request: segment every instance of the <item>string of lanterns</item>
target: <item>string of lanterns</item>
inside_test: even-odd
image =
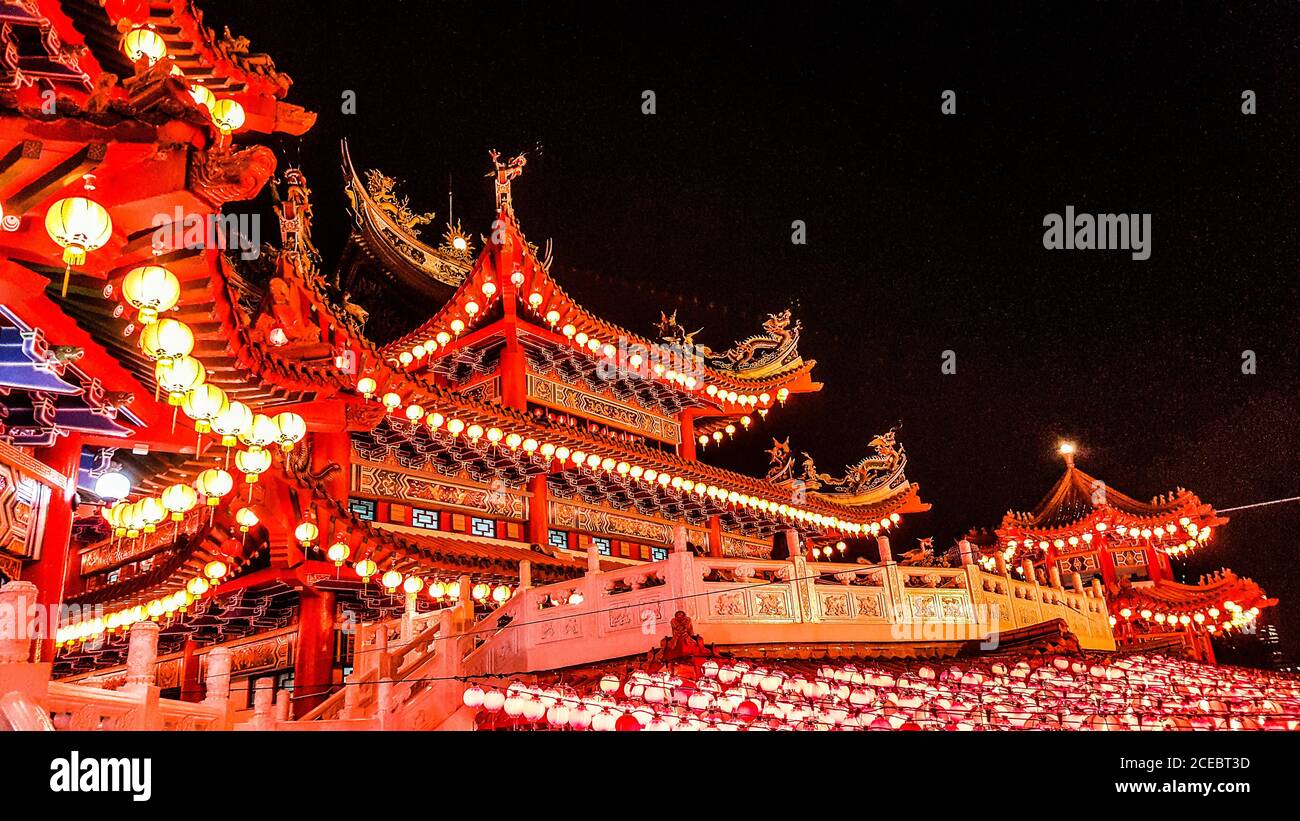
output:
[[[773,398],[767,391],[757,394],[741,393],[716,384],[705,384],[691,374],[683,373],[659,363],[644,369],[645,357],[638,353],[631,353],[618,362],[619,366],[654,377],[689,392],[701,390],[710,398],[724,405],[731,405],[741,413],[757,411],[764,418],[770,410]],[[484,316],[499,292],[495,283],[488,279],[480,287],[482,298],[470,292],[457,308],[466,317],[454,316],[444,330],[431,331],[426,339],[397,354],[392,360],[403,368],[418,366],[422,360],[446,348],[476,321]],[[575,348],[606,359],[615,359],[618,355],[618,348],[584,332],[569,322],[559,331]],[[554,329],[561,316],[557,310],[541,311],[542,295],[534,290],[526,299],[527,307]],[[782,387],[776,391],[776,399],[782,406],[789,397],[789,389]],[[524,284],[523,271],[516,270],[512,275],[512,281],[517,288]],[[749,427],[750,417],[746,413],[741,420],[744,427]],[[707,439],[701,436],[701,445],[708,445]],[[721,441],[721,434],[715,434],[715,441]]]
[[[658,485],[664,489],[711,499],[738,509],[742,508],[855,536],[877,535],[900,521],[901,517],[896,513],[873,522],[856,522],[706,483],[645,466],[523,436],[514,432],[507,433],[495,426],[487,428],[429,410],[417,403],[406,404],[401,413],[413,426],[423,423],[431,435],[463,436],[473,446],[504,447],[512,451],[521,450],[530,457],[558,464],[559,469],[580,468],[612,474],[649,485]],[[389,390],[378,399],[390,415],[403,408],[404,401],[400,394]],[[357,380],[356,389],[367,400],[374,398],[379,390],[375,378],[367,376]]]
[[[1140,621],[1171,629],[1198,627],[1210,633],[1252,630],[1260,611],[1258,607],[1245,608],[1232,600],[1226,600],[1221,605],[1180,613],[1168,613],[1145,608],[1136,611],[1127,606],[1121,608],[1116,616],[1112,614],[1110,621],[1112,627],[1118,626],[1121,620],[1126,623]],[[1226,617],[1220,622],[1220,616]]]

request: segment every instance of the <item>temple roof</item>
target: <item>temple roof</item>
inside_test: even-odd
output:
[[[1186,517],[1208,520],[1198,522],[1202,527],[1225,523],[1228,519],[1216,515],[1212,507],[1204,503],[1193,493],[1180,487],[1170,494],[1153,497],[1150,502],[1141,502],[1083,471],[1069,459],[1064,473],[1036,506],[1028,512],[1008,511],[999,530],[1008,529],[1051,531],[1069,528],[1100,512],[1118,511],[1131,520],[1148,520],[1155,525]]]

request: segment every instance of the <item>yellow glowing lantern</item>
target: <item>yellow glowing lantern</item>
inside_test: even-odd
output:
[[[278,431],[276,439],[279,443],[282,450],[288,452],[299,442],[303,439],[306,433],[306,424],[302,416],[293,412],[283,412],[274,416],[273,421]]]
[[[122,285],[122,295],[130,305],[138,310],[138,321],[145,325],[153,324],[157,319],[159,313],[169,310],[177,304],[180,296],[180,284],[175,275],[164,267],[153,265],[135,267],[125,275]]]
[[[401,396],[394,392],[387,392],[382,398],[382,403],[389,412],[395,411],[402,403]]]
[[[216,98],[212,91],[202,84],[195,83],[190,86],[190,92],[195,103],[202,106],[208,110],[210,116],[217,102]]]
[[[377,381],[370,377],[364,377],[357,381],[356,390],[362,394],[364,398],[369,399],[373,396],[377,389]]]
[[[188,417],[193,420],[196,433],[208,433],[212,428],[212,422],[228,410],[229,402],[224,391],[220,388],[209,384],[204,384],[195,387],[185,394],[182,404],[182,409]]]
[[[465,423],[461,420],[453,418],[447,422],[447,430],[454,436],[458,436],[465,428]]]
[[[502,604],[510,598],[511,592],[509,588],[503,585],[499,585],[493,590],[492,595],[493,600],[500,604]]]
[[[436,600],[443,598],[446,594],[446,585],[439,581],[435,581],[428,586],[427,591],[429,598]]]
[[[236,514],[235,519],[239,526],[241,532],[245,533],[253,527],[259,524],[259,518],[251,508],[243,507]]]
[[[357,575],[362,578],[364,583],[368,583],[369,579],[376,574],[378,569],[376,563],[369,559],[364,559],[357,562],[354,566]]]
[[[402,584],[403,578],[401,573],[395,570],[389,570],[381,577],[381,584],[390,592],[395,591],[398,586]]]
[[[425,423],[431,432],[432,431],[439,429],[445,421],[443,415],[437,412],[429,413],[425,418]]]
[[[155,377],[159,389],[167,393],[170,405],[179,407],[183,402],[187,393],[204,382],[206,375],[205,367],[192,356],[185,355],[170,359],[160,359],[155,364]]]
[[[471,594],[474,599],[479,601],[483,601],[489,596],[491,589],[486,583],[477,583],[472,589]]]
[[[299,524],[295,529],[294,534],[296,539],[305,547],[310,547],[316,540],[319,534],[319,529],[313,522],[305,521]]]
[[[262,414],[254,414],[249,428],[238,437],[241,442],[247,446],[250,451],[260,450],[274,442],[278,441],[280,434],[279,428],[272,419]]]
[[[221,444],[226,447],[233,447],[237,442],[239,437],[251,428],[253,419],[252,411],[244,404],[236,400],[231,400],[224,411],[210,422],[211,430],[222,437]]]
[[[184,514],[194,508],[197,503],[197,494],[194,488],[185,484],[174,484],[164,490],[160,497],[163,505],[171,514],[172,520],[178,522],[183,520]]]
[[[188,355],[193,351],[195,341],[191,329],[183,323],[172,319],[162,319],[146,326],[140,335],[139,344],[144,355],[151,360],[166,360]]]
[[[424,585],[423,580],[415,576],[410,576],[405,579],[402,585],[404,592],[410,595],[418,594]]]
[[[233,99],[226,98],[217,101],[211,108],[211,118],[223,135],[227,135],[243,126],[246,119],[245,111],[242,105]]]
[[[61,294],[66,297],[71,266],[84,264],[86,254],[103,246],[112,234],[112,221],[106,210],[95,201],[82,197],[70,197],[56,201],[46,213],[45,222],[46,230],[51,239],[63,249],[62,258],[66,265]]]
[[[333,544],[327,549],[327,558],[335,563],[335,567],[341,567],[350,555],[351,549],[349,545],[345,542],[340,541]]]
[[[236,466],[245,476],[245,482],[249,484],[256,483],[260,474],[269,469],[273,460],[269,451],[263,449],[255,451],[239,451],[235,457]]]
[[[405,410],[406,417],[412,422],[418,422],[425,414],[424,408],[418,404],[410,404]]]
[[[150,67],[167,54],[165,41],[156,31],[149,27],[141,26],[131,29],[124,37],[122,43],[122,50],[133,64],[142,58],[146,58]]]
[[[161,500],[155,497],[146,497],[138,502],[138,515],[143,525],[142,529],[144,533],[151,533],[156,530],[156,526],[166,518],[167,512]]]
[[[228,570],[226,563],[218,559],[214,559],[205,564],[203,572],[205,577],[214,585],[227,574]]]
[[[233,490],[233,479],[229,473],[224,470],[214,468],[202,471],[195,479],[195,487],[199,494],[203,495],[208,506],[215,507],[220,503],[220,499]]]
[[[186,586],[186,591],[196,598],[201,596],[210,589],[210,585],[208,581],[201,577],[195,577],[190,579]]]

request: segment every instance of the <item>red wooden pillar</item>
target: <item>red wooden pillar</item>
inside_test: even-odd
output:
[[[49,632],[46,638],[34,643],[33,661],[52,661],[54,654],[54,632],[58,625],[58,610],[64,599],[69,577],[78,573],[77,558],[70,549],[70,537],[73,518],[73,504],[82,446],[81,434],[71,433],[57,439],[52,446],[36,450],[35,455],[38,460],[66,478],[65,490],[61,493],[52,489],[47,505],[39,559],[23,569],[22,578],[37,585],[37,603],[44,608]]]
[[[333,661],[335,614],[335,595],[331,592],[305,588],[300,595],[299,625],[296,648],[295,667],[294,715],[300,716],[317,706],[327,697],[333,682]]]
[[[679,422],[681,429],[681,438],[677,454],[682,458],[692,462],[697,461],[696,438],[694,423],[697,410],[693,408],[682,409],[679,415]]]
[[[709,556],[719,558],[723,557],[722,546],[722,533],[720,519],[719,515],[713,515],[708,518],[709,536]]]
[[[532,477],[529,481],[529,489],[531,493],[531,498],[529,502],[529,516],[527,524],[527,539],[530,544],[545,546],[549,543],[549,497],[548,474],[544,473]]]
[[[199,658],[197,654],[198,644],[192,639],[187,639],[184,644],[182,656],[180,700],[188,702],[198,702],[202,700],[203,694],[202,686],[200,681]]]

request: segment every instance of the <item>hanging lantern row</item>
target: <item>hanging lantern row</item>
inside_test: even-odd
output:
[[[1136,611],[1129,607],[1122,607],[1117,614],[1110,617],[1111,627],[1124,623],[1141,621],[1173,629],[1197,626],[1211,633],[1220,631],[1247,630],[1254,625],[1260,612],[1258,607],[1244,608],[1234,601],[1228,600],[1220,605],[1190,612],[1170,613],[1144,608]]]
[[[492,447],[505,447],[512,451],[521,450],[531,457],[558,463],[558,468],[584,468],[607,473],[686,494],[710,498],[722,503],[853,535],[875,535],[899,522],[901,517],[895,513],[876,522],[859,523],[734,491],[616,459],[522,437],[519,433],[505,433],[501,428],[469,424],[457,418],[445,418],[441,412],[429,412],[421,405],[412,402],[401,413],[413,425],[423,423],[432,435],[464,436],[474,447],[483,442]],[[403,405],[403,398],[395,392],[387,392],[379,399],[389,414],[395,414]],[[373,378],[364,377],[357,382],[357,390],[368,399],[374,397],[378,386]]]
[[[397,354],[393,361],[404,368],[418,367],[425,359],[446,348],[454,339],[458,339],[472,323],[481,318],[498,294],[498,287],[489,279],[480,286],[482,297],[468,291],[456,308],[465,317],[453,316],[445,329],[430,333],[426,339]],[[691,374],[681,373],[660,363],[656,363],[645,373],[688,392],[702,391],[720,404],[736,406],[741,410],[757,410],[764,417],[770,409],[773,397],[767,392],[756,394],[740,393],[715,384],[705,384]],[[586,333],[570,323],[559,330],[567,340],[578,349],[608,360],[618,358],[618,348]],[[556,309],[541,312],[542,295],[534,290],[526,299],[527,306],[554,329],[561,316]],[[639,373],[646,360],[640,353],[632,353],[619,362],[620,367]],[[783,387],[776,392],[776,400],[784,406],[790,391]],[[517,269],[511,276],[517,288],[523,285],[525,274]]]
[[[459,601],[462,595],[461,585],[459,581],[445,582],[437,579],[426,584],[426,580],[416,575],[406,575],[396,570],[389,570],[381,576],[380,583],[391,595],[399,589],[409,595],[418,595],[423,589],[431,600],[438,602]],[[499,606],[509,600],[515,594],[511,588],[503,584],[494,587],[486,583],[480,582],[473,585],[470,591],[471,599],[485,603],[490,599]],[[378,573],[378,567],[372,560],[364,559],[355,564],[354,568],[359,577],[366,583]]]
[[[213,564],[220,565],[222,569],[216,580],[225,575],[224,562],[215,561],[204,568],[205,575],[188,579],[183,589],[164,597],[156,598],[145,604],[120,609],[101,617],[90,618],[61,627],[56,632],[55,647],[75,651],[80,645],[117,634],[125,634],[133,624],[144,620],[161,621],[183,615],[192,604],[213,589],[216,582],[207,574]]]
[[[1006,539],[1000,546],[1009,561],[1019,551],[1046,551],[1053,547],[1059,551],[1067,548],[1082,549],[1104,545],[1111,547],[1155,547],[1171,557],[1183,557],[1211,540],[1214,528],[1200,525],[1188,516],[1181,517],[1176,523],[1171,520],[1153,526],[1148,520],[1118,521],[1107,511],[1089,520],[1078,524],[1070,535],[1046,533],[1036,534],[1031,532],[1021,533],[1019,538]]]

